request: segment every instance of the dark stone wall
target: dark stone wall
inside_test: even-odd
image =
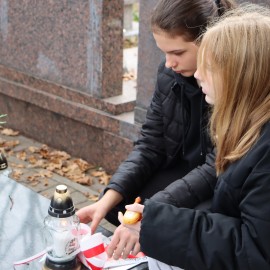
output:
[[[122,94],[122,76],[123,24],[122,20],[123,12],[123,0],[88,0],[72,1],[66,0],[54,1],[50,0],[46,1],[26,0],[17,1],[3,0],[0,4],[1,15],[0,56],[0,64],[31,75],[43,79],[81,91],[95,97],[104,98]]]

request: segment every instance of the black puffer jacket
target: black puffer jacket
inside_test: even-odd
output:
[[[148,200],[145,203],[140,235],[141,250],[149,256],[168,264],[180,267],[187,270],[270,270],[270,205],[269,201],[270,195],[270,122],[263,128],[260,138],[244,157],[230,165],[224,173],[219,176],[214,195],[211,212],[182,208],[177,208],[170,205]]]
[[[179,164],[183,169],[184,175],[201,164],[202,166],[193,171],[187,176],[177,181],[164,190],[156,194],[153,198],[159,201],[165,202],[179,206],[193,207],[202,201],[212,196],[216,180],[214,166],[214,156],[211,152],[212,146],[208,137],[206,128],[208,120],[208,108],[203,95],[194,78],[185,78],[169,69],[163,63],[159,66],[156,88],[151,103],[147,112],[146,120],[142,128],[140,137],[136,143],[134,149],[129,156],[120,166],[112,178],[105,191],[109,189],[114,189],[123,195],[126,202],[130,202],[134,197],[138,196],[143,188],[157,170]],[[206,153],[210,153],[207,158],[207,162],[205,163]]]

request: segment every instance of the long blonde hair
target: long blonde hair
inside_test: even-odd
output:
[[[206,68],[211,67],[216,97],[210,122],[210,131],[217,148],[216,167],[218,175],[224,171],[228,165],[244,156],[256,141],[264,124],[269,121],[270,117],[270,15],[269,10],[255,5],[249,5],[230,12],[223,18],[208,29],[204,35],[200,47],[198,57],[198,68],[204,72]]]

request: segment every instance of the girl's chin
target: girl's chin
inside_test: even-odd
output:
[[[194,76],[195,72],[194,70],[194,72],[188,71],[180,71],[182,72],[179,71],[177,72],[175,72],[185,77],[189,77]]]
[[[187,72],[182,72],[181,75],[185,77],[190,77],[194,76],[195,72],[185,71]]]
[[[211,105],[214,105],[214,100],[210,97],[207,95],[205,97],[206,102]]]

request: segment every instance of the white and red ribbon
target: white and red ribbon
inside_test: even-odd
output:
[[[107,255],[102,238],[102,234],[101,233],[97,233],[93,235],[87,235],[82,238],[80,242],[80,246],[81,252],[78,254],[79,258],[84,265],[90,269],[95,270],[99,270],[103,268],[107,259]]]

